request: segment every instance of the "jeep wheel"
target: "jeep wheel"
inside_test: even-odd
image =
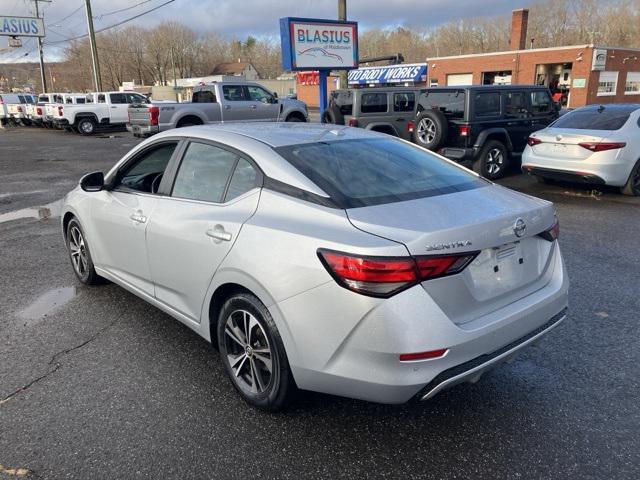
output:
[[[321,122],[326,124],[330,124],[345,125],[344,117],[340,111],[337,107],[330,107],[324,111],[321,117]]]
[[[416,144],[430,150],[436,150],[445,143],[448,131],[448,123],[446,118],[443,113],[438,110],[433,110],[429,109],[423,111],[417,116],[414,128],[414,140]]]
[[[480,153],[473,163],[473,171],[490,180],[494,180],[502,177],[508,166],[508,152],[505,146],[502,142],[495,140],[488,140],[485,144]]]

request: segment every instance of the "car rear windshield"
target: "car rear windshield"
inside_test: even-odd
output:
[[[465,106],[465,99],[466,95],[464,90],[449,90],[447,91],[428,91],[423,94],[420,99],[420,103],[424,108],[433,109],[437,109],[441,111],[449,118],[455,118],[460,119],[464,118]]]
[[[380,138],[381,139],[355,139],[295,145],[276,148],[277,152],[330,196],[340,208],[354,208],[409,200],[417,198],[441,195],[478,188],[488,183],[456,166],[452,165],[433,154],[425,150],[397,140]]]
[[[627,121],[631,113],[638,109],[638,106],[621,107],[623,106],[607,107],[602,106],[598,108],[579,109],[568,113],[560,117],[552,126],[555,128],[578,129],[583,130],[619,130]]]

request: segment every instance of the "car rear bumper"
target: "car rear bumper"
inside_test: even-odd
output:
[[[553,272],[548,283],[531,294],[463,324],[454,324],[422,287],[414,287],[385,300],[366,298],[348,291],[331,282],[279,303],[270,309],[283,336],[294,378],[299,388],[382,403],[403,403],[416,398],[427,399],[445,388],[464,381],[473,381],[486,370],[509,358],[545,334],[562,321],[568,302],[568,281],[559,248],[555,248],[554,256],[549,267]],[[431,351],[445,348],[449,351],[443,356],[428,360],[400,361],[399,354]]]
[[[59,127],[65,127],[70,125],[68,120],[64,118],[54,118],[52,121],[52,123]]]
[[[607,184],[605,180],[599,176],[594,174],[584,172],[566,171],[543,168],[529,166],[528,165],[522,167],[523,172],[532,175],[547,178],[554,180],[571,182],[598,185],[602,185]]]
[[[439,153],[445,157],[451,160],[458,162],[468,161],[472,160],[476,157],[478,152],[476,148],[465,148],[451,147],[447,147],[440,150]]]
[[[159,133],[159,126],[145,125],[127,124],[126,127],[127,131],[134,134],[134,135],[147,136]]]

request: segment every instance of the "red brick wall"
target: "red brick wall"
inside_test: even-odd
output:
[[[587,101],[589,104],[596,103],[640,103],[640,95],[624,95],[627,72],[640,72],[640,52],[636,52],[628,50],[611,49],[607,49],[606,71],[617,71],[618,75],[616,92],[616,96],[597,96],[597,91],[600,71],[590,72],[590,79],[588,83]]]
[[[319,107],[319,85],[302,85],[297,83],[296,87],[296,91],[298,100],[305,102],[309,107]],[[329,93],[336,89],[338,77],[329,77],[327,80],[327,88]]]
[[[510,50],[521,50],[526,48],[526,41],[529,9],[519,9],[512,12],[512,17],[510,39]]]

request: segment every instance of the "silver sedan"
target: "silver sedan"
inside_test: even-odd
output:
[[[62,228],[73,268],[80,281],[91,285],[109,279],[181,321],[216,346],[232,384],[249,404],[269,411],[283,407],[297,388],[387,403],[429,399],[443,389],[464,381],[474,381],[486,370],[507,359],[558,325],[566,316],[568,281],[557,239],[559,226],[551,203],[502,188],[433,153],[393,137],[361,129],[315,124],[254,123],[194,127],[164,132],[138,145],[107,173],[87,174],[63,202]]]

